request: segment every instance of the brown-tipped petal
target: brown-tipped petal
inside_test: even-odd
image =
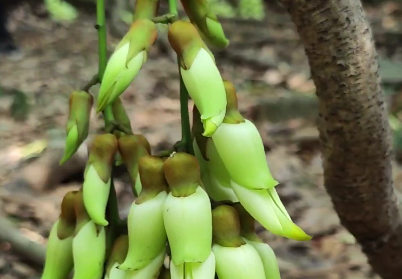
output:
[[[139,159],[139,173],[142,185],[142,190],[140,195],[135,202],[136,204],[140,204],[158,195],[160,192],[168,190],[168,185],[163,170],[164,160],[160,158],[152,156],[145,156]]]
[[[171,191],[174,196],[187,196],[193,194],[198,186],[200,185],[201,178],[200,177],[200,167],[197,159],[195,156],[181,152],[173,153],[165,162],[163,166],[165,177],[169,185]]]
[[[213,234],[213,239],[215,243],[225,247],[238,247],[245,244],[245,243],[241,236],[240,220],[236,211],[232,206],[226,205],[221,205],[212,210]]]
[[[76,218],[77,222],[76,224],[75,235],[80,231],[83,226],[91,220],[87,212],[84,204],[83,195],[82,191],[77,191],[75,198],[74,208],[75,210]]]
[[[241,228],[241,235],[246,238],[250,240],[258,242],[262,242],[260,238],[258,236],[255,231],[255,220],[245,209],[240,203],[235,203],[233,206],[236,210],[239,217]]]
[[[87,165],[87,168],[92,165],[93,165],[102,181],[106,184],[110,179],[110,178],[114,160],[118,149],[118,142],[116,138],[113,134],[102,134],[97,136],[96,136],[90,148],[89,157]]]
[[[57,235],[60,240],[66,239],[74,234],[76,226],[76,222],[75,203],[76,195],[78,191],[69,191],[64,197],[61,203],[61,212],[59,217],[59,221],[57,227]]]
[[[121,136],[118,141],[119,151],[130,175],[133,180],[137,179],[138,169],[138,162],[141,157],[150,154],[151,152],[150,144],[144,136],[136,134],[130,135]]]
[[[184,69],[190,69],[193,62],[198,53],[201,48],[205,49],[211,56],[213,58],[212,54],[200,36],[197,30],[193,24],[189,22],[183,21],[177,21],[170,26],[168,32],[168,39],[171,46],[178,56],[180,61],[180,66]]]

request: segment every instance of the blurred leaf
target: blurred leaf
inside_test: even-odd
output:
[[[380,58],[379,61],[379,68],[380,66],[379,73],[380,75],[383,83],[395,83],[402,82],[402,65],[401,63],[397,63],[385,58]]]
[[[10,108],[10,114],[13,119],[17,121],[24,121],[26,120],[30,110],[26,95],[23,91],[14,90],[13,93],[13,102]]]

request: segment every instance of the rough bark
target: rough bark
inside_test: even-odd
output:
[[[402,275],[402,218],[393,186],[391,174],[391,142],[384,97],[379,82],[377,55],[369,26],[360,2],[356,0],[281,0],[289,12],[305,47],[317,91],[319,103],[319,118],[318,125],[324,161],[325,186],[343,225],[356,237],[375,272],[385,279],[400,279]]]

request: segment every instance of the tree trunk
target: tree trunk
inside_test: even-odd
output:
[[[375,272],[385,279],[402,279],[402,219],[393,185],[391,174],[391,152],[390,129],[378,72],[377,54],[374,46],[371,31],[359,0],[281,0],[288,10],[304,44],[316,87],[319,104],[319,116],[318,125],[324,161],[325,186],[343,225],[356,237]]]

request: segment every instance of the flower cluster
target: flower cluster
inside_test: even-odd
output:
[[[132,26],[116,48],[109,61],[102,79],[97,104],[97,111],[105,113],[106,133],[97,135],[91,143],[82,189],[67,193],[62,202],[60,216],[50,232],[46,261],[42,279],[66,279],[72,271],[75,279],[150,279],[157,278],[190,279],[279,279],[280,275],[274,251],[257,236],[254,226],[256,221],[273,234],[295,240],[305,241],[311,238],[292,221],[275,189],[278,183],[271,174],[267,164],[262,140],[256,126],[240,114],[234,85],[221,77],[213,55],[207,44],[225,48],[228,43],[221,26],[209,8],[206,0],[181,0],[190,20],[180,20],[170,16],[168,39],[178,58],[182,91],[187,92],[194,102],[192,128],[188,127],[189,138],[183,132],[183,138],[171,151],[153,155],[149,141],[141,134],[133,134],[129,118],[119,97],[131,83],[147,59],[149,51],[157,36],[155,21],[158,0],[138,0]],[[71,94],[65,154],[60,162],[68,160],[87,137],[93,98],[87,91],[75,91]],[[131,178],[132,190],[136,197],[131,206],[127,220],[120,220],[113,182],[113,168],[115,164],[124,164]]]

